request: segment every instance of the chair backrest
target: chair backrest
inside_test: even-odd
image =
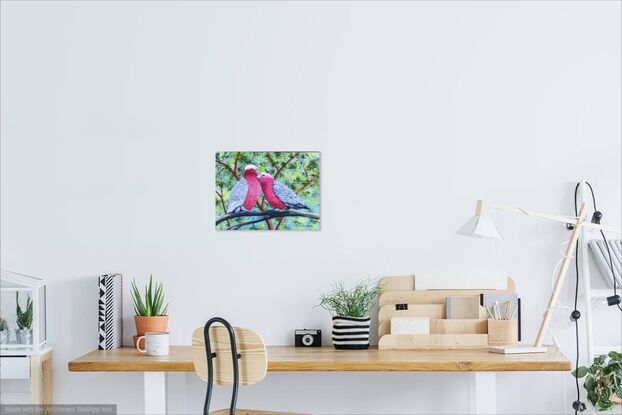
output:
[[[259,382],[265,378],[267,371],[267,355],[265,345],[260,335],[249,329],[234,327],[234,331],[238,355],[239,373],[239,385],[251,385]],[[221,385],[233,385],[233,370],[231,344],[227,329],[222,326],[213,326],[208,329],[213,360],[213,378],[215,383]],[[192,341],[192,349],[195,372],[201,380],[208,381],[208,369],[204,337],[204,327],[199,327],[193,332]]]

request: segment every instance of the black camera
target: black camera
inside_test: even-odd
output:
[[[295,332],[295,347],[321,347],[322,343],[321,330],[317,329],[296,329]]]

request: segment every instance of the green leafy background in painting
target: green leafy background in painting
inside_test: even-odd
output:
[[[320,215],[320,152],[217,152],[216,157],[215,182],[216,190],[215,201],[216,219],[224,215],[229,199],[230,191],[243,174],[244,167],[249,164],[253,164],[257,166],[260,172],[267,172],[288,186],[306,203],[311,212]],[[302,217],[285,217],[268,219],[241,227],[242,230],[319,230],[321,221],[310,218]],[[230,219],[215,226],[217,230],[226,230],[255,218],[242,217]],[[261,194],[254,210],[262,211],[271,209]]]

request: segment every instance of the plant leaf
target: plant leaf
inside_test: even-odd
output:
[[[622,362],[622,353],[621,353],[614,351],[610,351],[608,354],[608,356],[612,359],[617,361]]]
[[[571,372],[572,376],[579,378],[581,378],[587,375],[588,371],[587,367],[581,366]]]
[[[593,392],[588,393],[587,397],[589,402],[594,406],[596,407],[598,403],[598,396],[596,392],[595,391],[591,391]]]
[[[611,400],[601,397],[601,398],[596,405],[599,411],[605,411],[609,409],[613,406],[613,402],[612,404]]]
[[[144,304],[134,278],[131,285],[131,292],[134,304],[135,314],[141,316],[147,316],[146,308]]]

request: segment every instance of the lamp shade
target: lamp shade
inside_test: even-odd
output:
[[[502,237],[493,221],[489,216],[483,215],[474,215],[467,223],[457,230],[457,233],[463,235],[484,238],[502,239]]]

